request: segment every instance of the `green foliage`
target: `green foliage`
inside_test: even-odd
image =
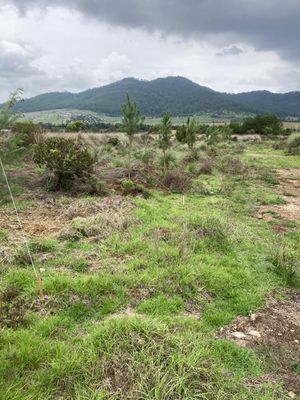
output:
[[[282,133],[282,123],[279,118],[275,115],[271,114],[265,115],[258,115],[254,117],[246,119],[243,124],[231,123],[230,127],[235,134],[246,134],[248,133],[253,134],[272,135],[276,135]]]
[[[288,152],[291,154],[300,154],[300,133],[294,133],[290,135],[287,140],[287,144]]]
[[[106,184],[98,179],[96,176],[91,176],[88,181],[87,184],[87,190],[86,190],[88,194],[93,195],[103,196],[108,195],[109,191],[109,190]]]
[[[66,128],[66,132],[81,132],[86,130],[86,126],[85,122],[80,120],[75,120],[77,121],[73,121],[67,124]]]
[[[299,278],[300,270],[300,255],[299,250],[297,246],[282,244],[275,247],[269,259],[275,268],[275,272],[281,276],[286,280],[288,284],[296,284],[296,280]]]
[[[75,140],[56,137],[46,139],[36,147],[34,157],[34,162],[41,167],[45,166],[47,171],[52,174],[53,174],[56,181],[55,187],[58,188],[64,187],[77,177],[82,177],[91,175],[96,160],[87,149]]]
[[[177,160],[176,156],[173,152],[169,151],[167,152],[165,152],[159,160],[159,163],[164,170],[177,166]]]
[[[0,109],[0,131],[3,129],[8,129],[12,127],[19,117],[19,114],[15,113],[13,110],[13,108],[17,102],[21,100],[22,96],[22,92],[23,93],[21,89],[17,89],[16,91],[12,92],[9,99],[5,105],[4,108]]]
[[[163,152],[163,163],[164,171],[167,167],[166,152],[170,147],[171,145],[172,127],[172,122],[171,115],[170,113],[166,113],[163,117],[161,122],[159,126],[159,134],[158,143]]]
[[[142,184],[136,183],[130,179],[125,179],[122,181],[122,185],[123,193],[126,195],[141,195],[146,198],[150,196],[150,194],[149,192]]]
[[[20,137],[18,138],[22,140],[23,145],[26,145],[34,143],[39,141],[39,135],[41,135],[42,131],[42,129],[40,125],[36,124],[29,120],[24,120],[22,121],[18,121],[13,124],[12,128],[12,132],[18,135]]]
[[[196,140],[197,128],[196,123],[194,119],[188,118],[186,124],[184,124],[180,127],[178,128],[176,132],[176,136],[177,140],[181,143],[187,144],[189,148],[189,149],[193,149]]]
[[[159,136],[158,140],[159,146],[163,151],[165,153],[167,149],[169,149],[171,145],[172,127],[172,123],[171,114],[169,113],[165,113],[163,117],[159,126]]]
[[[137,133],[140,127],[144,120],[144,118],[140,117],[140,113],[137,105],[134,101],[133,102],[127,94],[127,99],[125,103],[122,105],[121,109],[123,116],[122,124],[125,131],[128,136],[130,143],[132,142],[134,134]]]
[[[231,94],[216,92],[182,77],[168,77],[147,82],[131,78],[123,79],[118,82],[91,90],[88,97],[86,91],[79,93],[75,96],[71,93],[46,93],[27,100],[19,104],[17,110],[22,112],[48,110],[67,109],[89,110],[113,116],[120,116],[120,109],[125,92],[139,104],[142,114],[152,116],[161,116],[167,111],[177,116],[194,115],[205,110],[209,110],[211,114],[215,112],[220,118],[237,113],[257,114],[262,113],[274,113],[280,116],[300,116],[300,94],[296,92],[292,94],[266,94],[260,91],[238,94]]]

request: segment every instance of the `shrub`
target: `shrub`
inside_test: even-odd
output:
[[[188,118],[186,124],[184,124],[176,130],[176,137],[178,141],[178,142],[183,143],[188,145],[189,149],[193,149],[193,147],[196,141],[197,126],[195,120]]]
[[[134,182],[130,179],[124,179],[122,182],[122,186],[123,194],[126,195],[141,195],[146,198],[148,198],[150,195],[149,191],[142,185]]]
[[[95,176],[91,176],[88,180],[86,184],[86,192],[91,195],[105,196],[106,195],[110,192],[109,191],[106,185],[106,184],[101,181]]]
[[[300,264],[299,259],[300,261],[299,255],[300,257],[299,251],[295,247],[286,245],[280,245],[274,247],[273,251],[269,259],[275,268],[275,272],[280,276],[284,278],[289,284],[293,284],[297,278],[299,274],[300,270]]]
[[[242,124],[240,133],[253,133],[266,135],[271,134],[278,134],[282,133],[282,123],[276,115],[270,114],[265,115],[258,115],[252,118],[247,118]]]
[[[38,143],[42,140],[40,140],[40,136],[42,133],[42,129],[40,125],[35,124],[31,121],[19,121],[14,124],[12,128],[12,132],[17,134],[21,137],[23,145],[27,145],[33,143]]]
[[[118,137],[116,136],[112,136],[107,139],[105,144],[112,145],[110,146],[117,147],[119,145],[120,141]]]
[[[86,177],[91,175],[96,159],[83,145],[72,139],[53,137],[54,138],[49,138],[35,148],[34,162],[41,167],[45,166],[47,171],[52,174],[55,180],[54,188],[63,188],[73,181],[77,177]]]
[[[19,114],[18,114],[13,111],[13,107],[14,107],[16,103],[22,99],[22,95],[23,93],[21,89],[17,89],[17,90],[11,93],[9,99],[5,105],[5,106],[0,109],[0,131],[4,129],[8,129],[12,127],[19,117]]]
[[[155,155],[153,150],[151,149],[147,149],[143,150],[137,151],[134,153],[135,158],[140,161],[147,167],[153,164]]]
[[[236,158],[232,158],[231,156],[225,156],[219,160],[217,164],[218,168],[222,173],[230,175],[238,175],[242,174],[246,172],[246,168],[244,164],[242,163],[240,159]]]
[[[79,120],[75,120],[77,121],[73,121],[67,124],[66,128],[66,132],[81,132],[86,130],[86,125],[83,121]]]
[[[201,161],[200,166],[198,172],[200,174],[208,175],[212,173],[213,168],[214,164],[214,162],[212,158],[206,158]]]
[[[300,133],[293,133],[288,137],[287,142],[288,152],[291,154],[300,154]]]
[[[164,169],[167,169],[171,167],[172,166],[176,166],[177,164],[177,160],[175,154],[169,151],[170,152],[166,152],[161,158],[160,156],[159,162],[160,166]]]
[[[167,188],[172,191],[178,193],[184,193],[188,191],[191,187],[191,180],[189,176],[189,175],[183,173],[178,171],[171,171],[173,172],[168,172],[162,177],[160,181],[163,186],[163,187]]]

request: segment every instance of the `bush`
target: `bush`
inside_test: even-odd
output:
[[[54,138],[49,138],[35,148],[34,162],[41,167],[45,166],[48,172],[53,175],[55,182],[54,189],[65,187],[77,177],[87,177],[91,175],[96,159],[83,145],[72,139],[53,137]]]
[[[95,176],[91,176],[87,182],[86,185],[86,192],[91,195],[105,196],[106,195],[110,192],[109,191],[106,185],[106,184],[101,181],[96,177]]]
[[[188,191],[191,187],[191,181],[190,176],[181,172],[176,171],[172,171],[167,173],[162,177],[160,181],[163,186],[163,187],[167,188],[172,191],[178,193],[184,193]]]
[[[203,174],[207,175],[211,174],[213,169],[214,163],[214,162],[212,158],[206,158],[201,161],[200,166],[198,172],[199,174]]]
[[[122,182],[122,186],[123,194],[126,195],[132,195],[136,196],[137,195],[141,195],[146,198],[148,198],[150,195],[149,191],[142,185],[134,182],[130,179],[124,179]]]
[[[14,124],[12,128],[12,132],[16,134],[20,137],[22,145],[28,145],[34,143],[38,143],[42,140],[40,140],[40,136],[42,133],[42,129],[40,125],[35,124],[31,121],[19,121],[15,123]]]
[[[244,134],[253,133],[265,135],[276,135],[282,133],[282,123],[276,115],[270,114],[265,115],[258,115],[252,118],[248,118],[245,120],[240,128],[240,132],[238,133]]]
[[[225,156],[219,160],[217,164],[218,168],[222,173],[230,175],[240,175],[245,173],[247,168],[246,167],[242,162],[241,160],[237,158],[233,158],[230,156]]]
[[[176,156],[171,152],[169,151],[164,154],[164,155],[160,157],[159,162],[160,166],[167,169],[171,167],[171,166],[175,166],[177,165],[177,161]]]
[[[86,130],[86,125],[83,121],[79,120],[75,120],[77,121],[73,121],[67,124],[66,128],[66,132],[81,132]]]
[[[110,146],[117,147],[120,143],[120,141],[118,137],[116,136],[112,136],[110,137],[106,140],[105,144],[112,145]]]
[[[270,257],[271,262],[275,268],[275,272],[286,280],[288,284],[294,284],[296,281],[300,271],[300,261],[299,263],[300,257],[299,251],[296,247],[285,245],[279,245],[274,248],[273,252]]]
[[[288,137],[287,142],[288,152],[291,154],[300,154],[300,133],[293,133]]]

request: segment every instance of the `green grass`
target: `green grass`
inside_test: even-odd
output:
[[[75,228],[81,233],[76,239],[71,235],[62,238],[54,234],[40,238],[29,237],[29,246],[33,253],[37,268],[43,268],[43,285],[46,298],[45,304],[41,305],[37,296],[36,279],[30,265],[20,262],[18,251],[9,265],[2,265],[1,292],[12,286],[19,292],[17,299],[12,301],[11,310],[17,303],[19,314],[24,313],[25,325],[20,318],[11,329],[2,325],[0,332],[0,398],[10,400],[98,399],[183,400],[264,400],[287,399],[287,393],[280,384],[247,385],[244,380],[268,374],[268,364],[252,350],[239,347],[230,342],[213,338],[216,330],[232,322],[238,315],[246,315],[265,303],[266,294],[273,290],[287,287],[290,283],[276,266],[285,262],[283,257],[273,259],[270,255],[279,242],[284,246],[291,246],[299,240],[299,225],[294,223],[289,232],[280,236],[272,229],[272,223],[257,219],[253,215],[257,205],[283,204],[283,200],[276,191],[272,169],[296,166],[300,158],[283,156],[282,151],[273,150],[269,144],[248,147],[243,157],[245,163],[263,168],[271,178],[260,175],[224,175],[218,170],[211,176],[200,176],[195,179],[193,189],[184,196],[152,190],[150,199],[132,198],[136,208],[126,215],[126,227],[121,230],[102,215],[83,217],[68,224],[70,232]],[[0,243],[7,245],[11,231],[0,229]],[[97,237],[104,229],[109,229],[109,235]],[[15,166],[11,158],[8,162],[10,170]],[[98,202],[98,198],[88,198],[89,203]],[[183,156],[183,147],[175,149]],[[96,270],[90,267],[94,264],[99,265]],[[22,212],[27,205],[22,203]],[[161,236],[154,232],[164,232]]]

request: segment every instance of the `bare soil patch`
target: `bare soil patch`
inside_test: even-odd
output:
[[[216,336],[217,338],[226,339],[234,342],[240,346],[252,348],[264,359],[271,365],[271,373],[247,383],[252,384],[259,384],[271,381],[283,382],[287,390],[300,395],[300,293],[295,292],[290,290],[285,292],[281,299],[276,298],[275,293],[269,296],[266,306],[249,316],[241,316],[231,325],[221,329]]]
[[[284,198],[286,204],[276,205],[272,205],[260,206],[257,213],[257,217],[265,220],[269,221],[273,220],[275,216],[291,220],[295,220],[300,221],[300,168],[296,168],[292,169],[284,169],[276,170],[279,176],[280,182],[278,189],[279,194]]]

